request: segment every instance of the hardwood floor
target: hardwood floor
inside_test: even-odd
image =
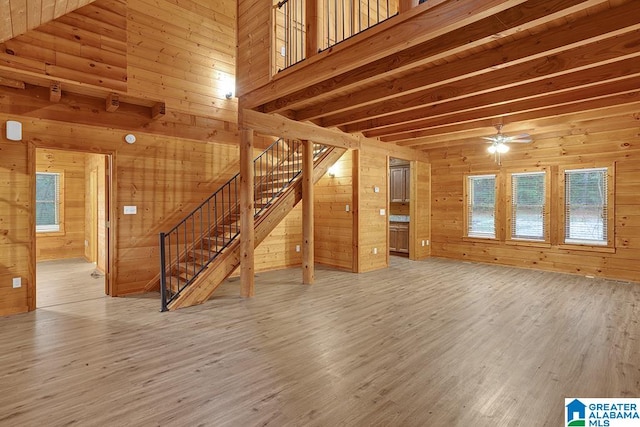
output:
[[[36,268],[36,304],[38,308],[61,304],[66,304],[85,300],[105,297],[105,288],[104,275],[93,274],[96,269],[96,265],[80,258],[58,260],[38,262]]]
[[[315,285],[301,286],[301,269],[262,273],[256,278],[256,298],[240,300],[238,280],[223,284],[214,299],[203,305],[160,314],[157,297],[91,299],[39,309],[35,312],[0,319],[0,425],[17,426],[63,425],[100,426],[251,426],[255,425],[372,426],[557,426],[563,424],[564,397],[640,397],[640,285],[545,272],[433,259],[419,263],[392,256],[390,269],[359,275],[317,268]]]

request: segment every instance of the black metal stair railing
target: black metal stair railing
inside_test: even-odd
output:
[[[318,51],[323,51],[398,14],[398,0],[316,0],[315,5],[319,22],[317,30]],[[282,70],[306,59],[306,51],[305,47],[307,36],[306,9],[308,0],[281,0],[274,6],[275,38],[277,49],[275,53],[275,62],[278,69]]]
[[[200,273],[228,247],[240,234],[239,214],[240,214],[239,174],[236,174],[169,231],[160,233],[160,284],[162,311],[166,311],[169,303],[173,300],[197,278]],[[254,215],[259,216],[302,172],[302,142],[279,139],[254,160]],[[328,148],[314,143],[314,161],[318,159]]]

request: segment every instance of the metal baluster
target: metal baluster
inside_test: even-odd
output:
[[[160,261],[161,275],[160,282],[161,304],[161,312],[167,311],[166,300],[166,283],[165,260],[165,234],[161,232],[159,237],[160,241],[160,255],[161,263]]]

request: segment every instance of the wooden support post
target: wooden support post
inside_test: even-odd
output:
[[[303,230],[302,260],[303,274],[303,284],[313,284],[315,276],[314,273],[314,203],[313,156],[313,142],[306,140],[303,143],[303,162],[302,166],[303,180],[302,188]]]
[[[247,129],[241,130],[240,153],[240,257],[240,265],[241,297],[253,297],[255,292],[254,273],[254,248],[255,240],[254,217],[254,199],[253,140],[253,130]]]
[[[61,98],[61,85],[59,81],[52,81],[50,84],[50,102],[59,102]]]
[[[106,103],[105,108],[107,112],[114,112],[118,109],[119,105],[119,98],[118,94],[112,93],[111,93],[107,96],[106,101]]]
[[[306,31],[305,57],[309,58],[317,54],[319,49],[318,40],[319,18],[317,0],[305,0],[305,9]]]
[[[401,13],[409,11],[413,7],[417,6],[418,2],[418,0],[399,0],[399,12]]]
[[[151,107],[151,117],[154,121],[155,120],[164,116],[166,112],[166,107],[164,102],[158,102]]]

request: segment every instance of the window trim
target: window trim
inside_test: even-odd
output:
[[[499,173],[493,172],[483,173],[464,174],[464,214],[463,212],[464,231],[463,240],[472,240],[486,242],[494,242],[498,243],[500,240],[498,225],[499,209]],[[470,196],[469,179],[478,177],[494,177],[494,231],[493,236],[476,234],[472,235],[469,232],[469,200]]]
[[[602,252],[615,252],[615,163],[601,164],[603,163],[588,164],[579,164],[565,165],[560,167],[558,172],[559,178],[558,199],[559,197],[558,228],[558,247],[566,249]],[[586,171],[606,168],[607,180],[607,218],[606,222],[607,232],[607,242],[601,244],[594,242],[566,241],[566,171],[582,170]]]
[[[506,171],[506,201],[505,242],[508,244],[546,247],[550,247],[551,239],[550,225],[551,223],[551,183],[550,174],[548,168],[540,167],[541,168],[511,169]],[[512,233],[513,211],[513,175],[540,174],[544,173],[544,189],[545,193],[544,198],[545,207],[543,217],[543,239],[513,237]]]
[[[64,171],[51,169],[46,171],[36,171],[34,178],[34,192],[37,185],[35,176],[40,175],[58,175],[58,196],[57,201],[58,225],[36,225],[35,230],[38,235],[63,235],[65,230],[64,227]],[[34,215],[38,203],[34,195]]]

